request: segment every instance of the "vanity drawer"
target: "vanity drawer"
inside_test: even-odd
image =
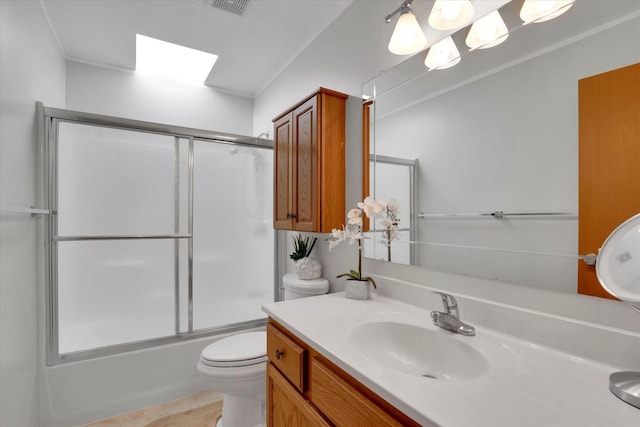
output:
[[[402,422],[392,416],[380,406],[360,392],[339,376],[329,367],[314,357],[311,360],[310,381],[311,385],[309,394],[311,402],[337,426],[393,426],[418,425],[409,420]]]
[[[307,350],[297,344],[273,325],[269,323],[267,326],[267,355],[270,361],[296,388],[302,392],[305,392],[305,379],[304,370],[306,359]]]

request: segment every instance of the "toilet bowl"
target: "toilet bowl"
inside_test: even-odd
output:
[[[222,416],[215,426],[220,427],[261,427],[265,426],[266,392],[266,331],[241,333],[222,339],[211,344],[202,351],[197,367],[198,371],[209,383],[212,389],[224,393]],[[327,280],[322,278],[307,280],[300,280],[293,272],[283,278],[285,293],[285,300],[303,298],[327,293],[329,289],[329,284]]]
[[[208,345],[202,352],[197,367],[199,372],[211,386],[212,389],[224,394],[222,416],[216,425],[218,427],[256,427],[265,426],[266,353],[266,331],[242,333],[225,338]]]

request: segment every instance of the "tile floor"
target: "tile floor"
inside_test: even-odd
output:
[[[221,414],[223,394],[215,391],[206,391],[195,395],[161,404],[85,425],[84,427],[214,427],[217,420]]]

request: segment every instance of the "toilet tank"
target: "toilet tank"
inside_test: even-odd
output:
[[[283,276],[284,300],[290,300],[307,297],[325,294],[329,291],[329,283],[327,279],[321,278],[306,280],[299,279],[295,273],[288,273]]]

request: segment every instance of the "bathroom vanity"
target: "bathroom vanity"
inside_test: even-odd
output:
[[[267,370],[267,426],[304,426],[308,425],[329,426],[333,424],[349,426],[366,425],[405,426],[415,426],[419,425],[363,385],[270,317],[267,327],[267,352],[269,359]]]
[[[602,334],[617,331],[587,330],[593,326],[578,323],[572,324],[566,319],[541,318],[532,324],[531,317],[541,315],[515,310],[504,318],[505,307],[495,307],[490,303],[457,295],[461,317],[476,328],[476,336],[464,336],[434,326],[429,315],[432,310],[441,310],[440,297],[427,287],[406,283],[389,285],[382,278],[379,294],[369,301],[348,300],[340,293],[264,305],[263,309],[269,316],[267,354],[269,358],[267,388],[267,419],[270,426],[334,425],[511,426],[631,426],[640,424],[640,411],[613,396],[607,388],[609,374],[619,368],[633,368],[640,349],[640,337],[635,334],[626,334],[602,341]],[[598,340],[598,345],[621,344],[623,348],[612,348],[611,352],[625,352],[629,357],[623,366],[614,366],[599,360],[529,340],[527,331],[534,327],[562,340],[568,333],[577,342]],[[508,324],[504,331],[495,327],[495,317]],[[523,330],[523,335],[514,336],[513,330]]]

